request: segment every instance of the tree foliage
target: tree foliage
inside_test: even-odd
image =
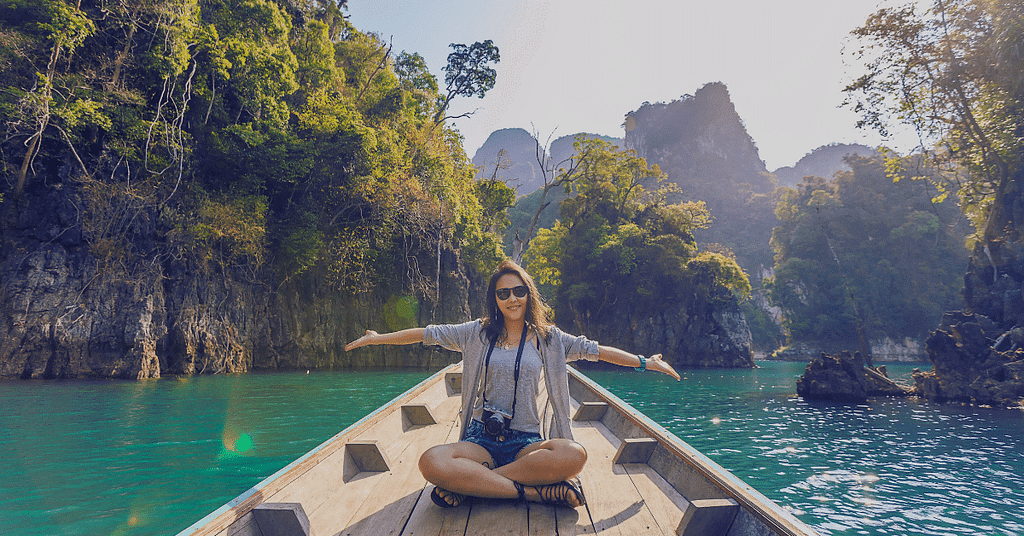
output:
[[[491,64],[500,62],[499,50],[490,39],[469,45],[452,43],[450,46],[454,51],[448,55],[448,64],[444,67],[446,88],[445,94],[437,97],[437,109],[434,120],[440,122],[448,118],[463,117],[472,113],[455,116],[445,116],[453,99],[462,96],[483,98],[487,92],[495,86],[497,73]]]
[[[702,202],[669,203],[668,199],[674,189],[656,166],[651,166],[631,151],[623,152],[603,139],[579,137],[575,143],[577,154],[587,154],[575,171],[575,180],[566,183],[570,196],[559,205],[560,218],[552,227],[539,230],[525,256],[527,264],[540,283],[555,286],[556,310],[560,321],[573,322],[581,332],[593,332],[592,326],[609,318],[615,309],[648,316],[678,302],[673,299],[700,295],[707,300],[713,299],[716,285],[725,285],[741,296],[751,290],[747,277],[728,253],[698,252],[692,231],[710,225],[710,215]],[[651,190],[642,184],[655,184]]]
[[[1024,70],[1024,8],[1019,0],[935,0],[929,9],[919,10],[919,4],[881,9],[853,33],[862,43],[852,56],[864,64],[867,73],[847,86],[848,104],[861,114],[860,126],[876,129],[885,135],[898,125],[910,125],[921,138],[921,150],[932,158],[933,167],[944,171],[927,175],[938,189],[937,198],[954,191],[979,234],[986,243],[1006,233],[1018,235],[1024,222],[1020,218],[1021,174],[1024,166],[1024,84],[1020,75]],[[907,175],[901,169],[893,175]]]
[[[7,179],[0,192],[7,201],[65,188],[83,191],[82,230],[95,254],[124,261],[142,255],[194,259],[224,266],[273,264],[283,279],[318,265],[339,288],[363,290],[400,274],[412,290],[433,294],[432,281],[415,255],[442,247],[462,250],[462,258],[484,270],[500,255],[497,234],[508,193],[476,183],[459,134],[434,118],[442,95],[420,55],[403,53],[396,59],[379,36],[358,31],[341,14],[345,3],[332,0],[143,0],[135,3],[100,0],[6,0],[0,4],[0,85],[0,118],[6,130],[0,153]],[[158,246],[132,239],[142,220],[150,223],[164,239]],[[455,91],[482,92],[494,85],[472,74],[484,68],[467,59],[471,82]],[[482,58],[497,57],[497,48],[490,45]]]
[[[833,180],[807,176],[796,189],[782,188],[776,213],[781,223],[773,232],[772,244],[775,254],[775,277],[767,283],[771,302],[783,310],[785,324],[792,340],[822,343],[838,347],[858,344],[854,304],[859,310],[869,339],[888,337],[895,340],[925,337],[946,311],[957,307],[967,253],[962,244],[968,231],[951,199],[941,203],[932,203],[935,192],[927,182],[893,181],[883,159],[855,157],[846,159],[853,171],[840,173]],[[926,176],[929,170],[921,166],[921,157],[903,159],[903,166]]]

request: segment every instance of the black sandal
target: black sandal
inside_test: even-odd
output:
[[[586,505],[586,500],[581,487],[579,480],[575,478],[573,479],[553,484],[534,487],[541,499],[540,503],[575,508]],[[575,497],[579,504],[575,506],[567,500],[571,497]]]
[[[521,503],[526,503],[527,501],[524,486],[518,482],[512,481],[513,484],[518,494],[518,501]]]
[[[466,495],[449,491],[435,486],[430,495],[433,502],[438,506],[442,508],[454,508],[466,501],[467,497]],[[439,494],[439,490],[447,494],[447,498],[451,499],[451,503]]]

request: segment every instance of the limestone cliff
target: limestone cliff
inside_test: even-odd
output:
[[[658,311],[634,310],[629,307],[616,308],[599,319],[595,318],[585,326],[576,326],[577,330],[605,344],[647,355],[662,353],[666,361],[677,367],[726,368],[748,368],[754,366],[750,332],[737,300],[727,288],[718,285],[711,299],[705,300],[693,296],[689,299],[669,300],[672,304]]]
[[[442,250],[439,294],[412,296],[400,285],[358,295],[337,291],[314,269],[280,285],[268,267],[253,272],[243,266],[225,267],[200,263],[168,254],[154,214],[140,213],[134,233],[131,262],[115,265],[104,264],[92,254],[76,220],[81,201],[70,188],[40,188],[28,191],[23,201],[7,200],[0,213],[0,378],[154,378],[170,374],[234,373],[250,371],[366,367],[437,366],[457,361],[461,356],[433,347],[371,347],[346,354],[342,348],[366,329],[393,330],[436,322],[460,322],[481,315],[484,276],[472,273],[453,250]],[[753,366],[748,330],[729,291],[720,287],[719,300],[691,300],[655,314],[612,319],[608,330],[584,333],[602,342],[646,353],[663,352],[678,366]],[[424,248],[417,261],[423,267],[437,266],[436,253]]]
[[[252,273],[243,267],[227,268],[207,265],[168,255],[152,214],[141,213],[135,226],[131,262],[105,266],[93,255],[76,222],[79,200],[70,189],[38,188],[19,201],[8,199],[0,212],[0,378],[154,378],[166,374],[218,373],[257,370],[438,365],[459,359],[445,351],[420,347],[376,347],[346,354],[342,346],[368,329],[394,329],[443,321],[464,321],[473,316],[470,305],[471,279],[457,252],[443,251],[437,304],[424,296],[410,296],[399,286],[357,296],[332,289],[315,269],[280,286],[267,268]],[[437,266],[436,259],[422,258],[421,266]]]
[[[757,273],[774,265],[769,245],[772,229],[777,222],[770,196],[776,186],[735,108],[725,85],[721,83],[708,83],[692,94],[668,103],[646,103],[626,116],[625,147],[635,150],[651,164],[657,164],[670,180],[678,185],[685,200],[706,202],[716,223],[708,229],[694,233],[700,242],[722,244],[734,252],[740,265],[749,273]]]
[[[537,139],[523,128],[508,128],[492,132],[482,146],[475,152],[472,161],[477,170],[477,178],[490,178],[495,172],[495,165],[500,161],[503,168],[497,170],[497,177],[502,179],[522,197],[536,191],[544,186],[543,173],[537,159]],[[550,141],[550,146],[547,148],[551,166],[556,166],[575,155],[574,142],[576,136],[600,137],[610,141],[614,144],[621,145],[620,139],[583,133],[562,136]],[[539,143],[543,146],[548,140],[542,138]],[[556,178],[549,175],[549,180]]]

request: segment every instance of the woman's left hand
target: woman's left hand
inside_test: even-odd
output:
[[[680,375],[675,371],[673,367],[663,360],[661,354],[655,354],[648,358],[646,365],[646,369],[664,373],[674,377],[677,381],[681,379]]]

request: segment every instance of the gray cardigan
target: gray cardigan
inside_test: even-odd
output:
[[[540,354],[543,365],[544,386],[548,395],[545,407],[541,412],[542,423],[550,416],[550,422],[547,437],[573,439],[569,417],[570,406],[569,401],[567,363],[581,358],[592,361],[598,361],[598,343],[581,336],[572,336],[553,326],[549,330],[550,336],[547,340],[540,336]],[[440,346],[463,354],[462,410],[462,418],[460,438],[464,438],[483,376],[484,363],[489,344],[483,332],[483,327],[479,319],[462,324],[452,325],[428,325],[424,330],[423,344]],[[552,410],[549,416],[548,407]]]

